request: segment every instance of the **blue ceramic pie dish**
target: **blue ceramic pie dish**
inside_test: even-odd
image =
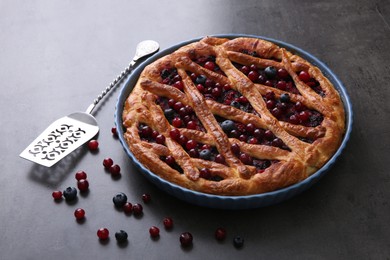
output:
[[[181,47],[195,41],[199,41],[201,38],[194,39],[177,44],[166,49],[158,53],[146,60],[135,69],[124,85],[119,95],[116,106],[115,117],[115,123],[117,127],[118,135],[123,148],[134,164],[145,177],[159,188],[168,193],[180,199],[193,204],[212,208],[225,209],[249,209],[267,206],[279,203],[288,199],[304,191],[310,187],[326,174],[330,168],[336,161],[344,149],[349,139],[352,128],[352,117],[353,115],[351,103],[343,85],[337,77],[325,64],[315,57],[307,52],[290,44],[269,38],[251,35],[231,34],[226,35],[214,35],[214,37],[232,38],[245,37],[260,38],[274,43],[300,56],[319,68],[322,72],[332,83],[339,93],[344,104],[346,125],[346,131],[341,144],[336,152],[325,165],[316,172],[304,180],[288,187],[270,192],[259,194],[244,196],[222,196],[203,193],[187,189],[167,181],[156,175],[140,163],[132,153],[123,137],[124,133],[122,117],[124,103],[131,92],[144,68],[149,64],[164,56],[169,54]]]

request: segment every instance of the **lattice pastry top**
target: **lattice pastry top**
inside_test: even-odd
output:
[[[168,55],[157,60],[145,68],[132,92],[126,100],[123,113],[123,122],[126,129],[125,139],[135,157],[146,167],[159,176],[173,183],[192,190],[219,195],[245,195],[262,193],[282,188],[303,180],[324,165],[339,147],[345,130],[345,118],[343,105],[338,93],[330,82],[319,69],[300,57],[268,41],[252,38],[230,39],[207,37],[199,41],[189,44]]]

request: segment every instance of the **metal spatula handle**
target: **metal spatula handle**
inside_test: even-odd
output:
[[[159,44],[156,42],[151,40],[147,40],[139,43],[137,46],[135,55],[132,60],[126,68],[107,86],[96,99],[94,99],[93,103],[87,108],[86,113],[91,114],[93,110],[96,106],[110,91],[130,73],[138,60],[146,56],[150,55],[154,53],[159,50]]]

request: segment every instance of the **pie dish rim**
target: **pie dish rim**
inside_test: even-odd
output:
[[[251,195],[237,196],[226,196],[209,194],[188,189],[172,183],[160,177],[149,170],[135,158],[124,138],[124,133],[122,115],[125,101],[130,94],[144,68],[149,64],[164,56],[169,54],[183,46],[202,39],[204,36],[181,42],[167,48],[147,59],[138,66],[127,79],[123,85],[117,100],[114,117],[119,139],[123,148],[134,164],[146,178],[159,188],[171,195],[192,204],[213,208],[226,209],[246,209],[263,207],[279,203],[295,196],[304,191],[313,185],[328,172],[329,168],[334,164],[344,149],[349,139],[352,128],[353,118],[352,106],[349,97],[343,84],[333,72],[324,63],[314,56],[300,48],[285,42],[262,36],[243,34],[219,34],[215,35],[207,35],[210,37],[227,38],[231,39],[240,37],[257,38],[272,42],[298,55],[320,69],[325,76],[330,80],[339,94],[344,106],[345,114],[345,133],[338,149],[333,155],[320,169],[304,180],[290,186],[277,190],[269,192]]]

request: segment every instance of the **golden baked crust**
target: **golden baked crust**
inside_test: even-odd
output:
[[[199,41],[189,44],[168,55],[161,58],[146,67],[124,105],[123,120],[126,131],[124,137],[134,155],[141,163],[155,174],[177,185],[201,192],[222,195],[245,195],[262,193],[282,188],[302,181],[324,165],[339,147],[345,130],[345,118],[343,105],[338,93],[330,82],[319,69],[300,57],[268,41],[254,38],[238,38],[230,40],[222,38],[207,37]],[[196,156],[190,157],[188,149],[170,134],[174,128],[159,104],[161,97],[174,100],[192,108],[194,114],[202,125],[201,129],[178,128],[181,135],[200,144],[208,145],[223,157],[225,161],[205,160]],[[248,111],[218,101],[200,92],[190,73],[197,75],[204,75],[215,83],[229,86],[233,93],[240,93],[251,107]],[[266,95],[274,92],[274,102],[281,103],[282,94],[288,93],[288,100],[292,111],[298,102],[318,116],[317,125],[309,125],[289,120],[279,120],[268,107]],[[270,66],[276,69],[284,69],[295,88],[289,91],[252,81],[237,65],[242,66],[255,66],[261,70]],[[272,145],[271,140],[254,144],[224,132],[217,118],[233,121],[237,124],[246,125],[250,123],[257,128],[271,131],[276,139],[279,139],[279,145]],[[163,79],[162,70],[176,70],[183,89],[173,86]],[[141,126],[148,126],[157,133],[166,137],[157,142],[152,138],[146,139],[140,135]],[[215,72],[195,62],[198,57],[211,57],[218,68]],[[298,73],[302,71],[308,72],[312,80],[320,91],[315,91],[308,83],[301,80]],[[247,163],[240,157],[243,153],[260,162],[264,162],[260,168],[254,164]],[[174,166],[166,162],[167,157],[174,157]],[[204,177],[200,171],[206,169],[209,177]],[[239,147],[239,153],[233,151],[232,146]]]

